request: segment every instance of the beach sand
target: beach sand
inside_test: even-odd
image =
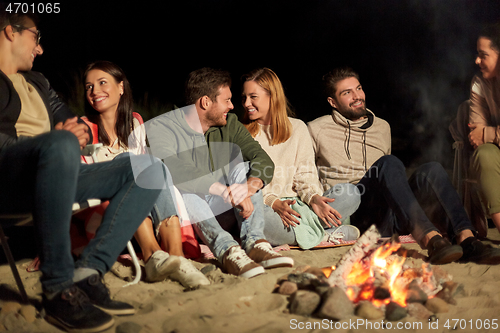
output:
[[[461,332],[500,332],[500,266],[454,263],[440,266],[453,276],[453,281],[463,285],[463,291],[456,296],[457,305],[450,305],[449,312],[437,314],[438,321],[430,324],[408,316],[399,322],[392,322],[383,327],[382,320],[365,321],[355,316],[337,323],[319,319],[288,314],[288,296],[272,293],[278,278],[293,271],[293,267],[267,270],[265,274],[250,279],[240,278],[222,273],[218,268],[206,274],[213,284],[186,292],[179,283],[167,280],[155,283],[140,282],[136,285],[123,287],[133,275],[133,269],[117,262],[111,271],[104,277],[113,298],[133,304],[138,311],[134,316],[115,317],[115,326],[105,332],[175,332],[179,333],[244,332],[318,332],[322,331],[351,332],[387,332],[389,324],[395,332],[451,332],[454,326]],[[15,311],[9,312],[12,302],[20,299],[15,282],[8,265],[1,265],[0,270],[0,331],[5,330],[16,332],[61,332],[56,328],[44,321],[38,313],[36,317],[24,316]],[[312,250],[295,250],[280,252],[295,259],[295,267],[306,265],[321,267],[334,265],[351,246]],[[24,268],[30,260],[26,259],[16,262],[32,304],[39,305],[41,298],[40,272],[28,273]],[[495,229],[489,229],[489,243],[500,244],[500,233]],[[403,248],[419,250],[423,254],[427,253],[414,244],[403,244]],[[419,265],[422,259],[408,259]],[[205,263],[197,264],[198,268],[210,265]]]

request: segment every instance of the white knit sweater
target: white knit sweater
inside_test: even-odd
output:
[[[275,165],[274,176],[272,181],[263,188],[264,203],[271,207],[276,199],[287,197],[298,197],[305,203],[310,204],[311,198],[316,194],[323,195],[314,159],[314,153],[311,139],[307,127],[303,121],[293,118],[289,118],[293,128],[291,137],[286,142],[275,145],[270,145],[272,134],[271,125],[260,125],[260,131],[255,138],[266,152],[271,158]]]

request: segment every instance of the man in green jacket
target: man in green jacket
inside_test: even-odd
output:
[[[264,236],[263,199],[260,189],[271,181],[274,173],[274,164],[267,154],[251,136],[244,126],[238,121],[237,116],[229,112],[233,107],[230,88],[231,80],[229,73],[209,68],[203,68],[190,73],[186,85],[186,101],[189,106],[166,113],[146,123],[147,132],[152,154],[162,159],[169,169],[175,186],[182,192],[188,213],[197,233],[209,247],[228,273],[250,278],[264,272],[264,268],[293,266],[293,260],[274,252]],[[224,213],[233,209],[239,224],[242,249],[230,233],[225,230],[234,221],[234,217]]]

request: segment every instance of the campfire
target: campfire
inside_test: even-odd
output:
[[[336,265],[320,269],[305,267],[281,279],[277,287],[278,292],[291,295],[290,312],[338,320],[355,313],[367,319],[376,319],[384,316],[389,320],[398,320],[409,314],[420,319],[432,319],[434,313],[448,311],[448,303],[454,304],[453,294],[457,291],[457,284],[452,282],[452,277],[442,269],[425,263],[417,267],[414,261],[406,262],[407,251],[402,248],[397,235],[380,244],[380,235],[374,225],[366,231]],[[334,298],[329,302],[330,294],[335,294]],[[308,308],[304,309],[304,304],[308,304]]]

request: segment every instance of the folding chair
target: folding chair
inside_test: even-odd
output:
[[[29,302],[28,297],[21,279],[18,271],[11,251],[9,246],[1,224],[0,225],[0,240],[5,254],[19,290],[21,294],[22,301],[27,304]],[[28,225],[33,222],[31,213],[27,214],[0,214],[0,220],[17,220],[17,222],[12,224],[14,226],[19,226]],[[86,201],[81,203],[74,203],[72,209],[74,214],[87,208],[93,207],[101,204],[101,200],[97,199],[90,199]]]

